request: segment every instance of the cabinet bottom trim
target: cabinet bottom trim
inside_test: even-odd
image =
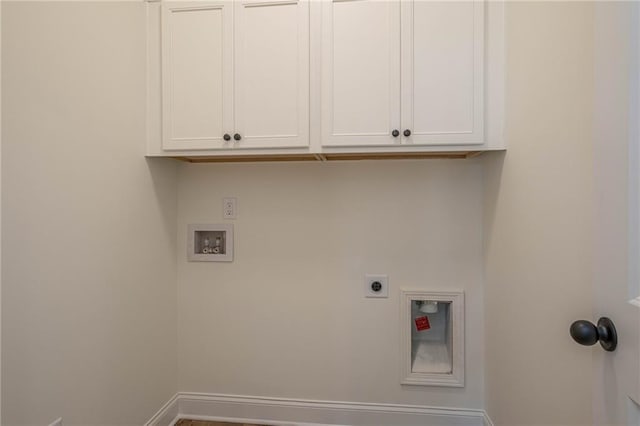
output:
[[[238,162],[258,162],[281,161],[341,161],[372,160],[395,159],[464,159],[476,157],[484,153],[486,151],[452,151],[450,152],[394,153],[342,153],[320,154],[292,154],[288,155],[278,154],[240,155],[200,156],[173,156],[169,157],[177,160],[194,163]]]

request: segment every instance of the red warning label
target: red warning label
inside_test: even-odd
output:
[[[424,317],[419,317],[414,319],[417,330],[418,331],[424,331],[430,329],[430,324],[427,316],[422,316]]]

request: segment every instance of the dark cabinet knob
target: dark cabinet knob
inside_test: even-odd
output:
[[[224,134],[223,138],[225,141],[229,141],[231,138],[232,137],[228,134]]]
[[[394,129],[391,134],[392,134],[392,135],[394,138],[399,136],[400,132],[396,129]]]
[[[593,345],[599,341],[602,347],[607,351],[614,351],[617,345],[617,335],[615,327],[612,321],[609,318],[603,317],[598,320],[597,326],[586,320],[579,320],[572,323],[570,327],[570,335],[576,342],[582,345],[589,346]]]
[[[409,129],[405,129],[407,130],[404,130],[403,134],[405,137],[409,137],[411,135],[411,131]]]
[[[241,139],[241,135],[237,133],[235,133],[234,136],[234,140],[236,141],[240,141]]]

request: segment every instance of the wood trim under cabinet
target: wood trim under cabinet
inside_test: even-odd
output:
[[[353,153],[307,154],[273,155],[266,154],[256,155],[234,155],[212,156],[176,156],[168,157],[181,161],[193,163],[243,162],[303,161],[314,161],[371,160],[394,159],[466,159],[476,157],[483,154],[486,151],[451,151],[449,152],[421,152],[411,153],[407,152],[399,153]]]

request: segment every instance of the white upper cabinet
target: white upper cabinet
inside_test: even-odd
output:
[[[322,105],[321,109],[322,143],[329,146],[352,145],[388,145],[400,140],[392,136],[392,130],[400,127],[400,1],[367,1],[327,1],[322,4]]]
[[[309,11],[307,1],[227,1],[188,3],[179,1],[163,3],[162,20],[163,150],[192,150],[256,148],[303,147],[309,144]]]
[[[404,156],[453,155],[473,155],[480,151],[504,149],[504,5],[503,1],[467,0],[147,0],[148,119],[147,154],[153,156],[170,156],[190,160],[211,160],[270,156],[274,159],[311,159],[326,160],[362,157],[400,158]]]
[[[309,137],[309,11],[307,2],[297,1],[268,2],[248,1],[236,1],[235,6],[235,78],[235,131],[243,136],[240,145],[247,148],[280,147],[303,147],[308,145]]]
[[[233,128],[232,91],[233,80],[232,53],[232,4],[229,0],[221,2],[199,2],[195,3],[175,2],[164,4],[162,12],[162,83],[163,149],[189,149],[218,148],[224,145],[223,134]]]
[[[484,82],[483,78],[484,58],[484,3],[477,1],[385,0],[329,0],[323,3],[322,24],[322,145],[327,146],[431,145],[464,145],[484,143]]]
[[[420,144],[482,144],[484,140],[484,79],[484,3],[475,1],[424,1],[416,0],[402,4],[402,130],[410,130],[411,136],[404,139],[405,143]]]

